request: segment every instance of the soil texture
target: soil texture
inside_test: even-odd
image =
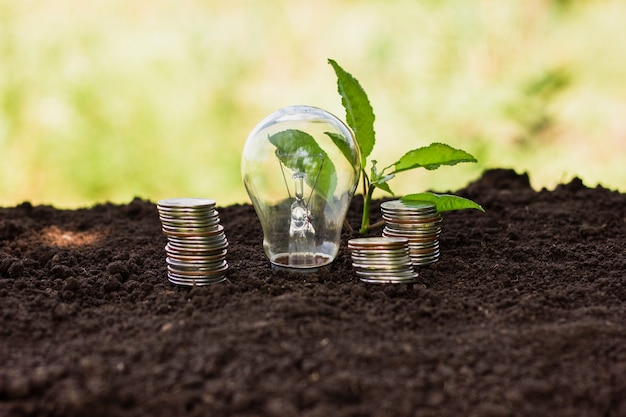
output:
[[[307,417],[350,416],[588,416],[609,417],[626,416],[626,195],[599,187],[587,188],[578,178],[553,190],[532,190],[527,176],[508,170],[491,170],[457,193],[481,203],[487,212],[468,210],[444,214],[440,261],[420,270],[420,284],[366,284],[357,280],[346,241],[357,234],[344,232],[340,254],[330,267],[308,276],[272,270],[262,248],[262,231],[251,204],[218,208],[228,242],[228,281],[203,287],[179,287],[167,281],[163,233],[154,202],[137,199],[125,205],[103,204],[75,211],[25,204],[0,210],[0,416],[303,416]],[[360,221],[361,197],[354,198],[347,219],[355,228]],[[373,202],[372,221],[378,220],[380,200]]]

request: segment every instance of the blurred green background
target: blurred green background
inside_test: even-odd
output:
[[[479,163],[420,173],[406,172],[389,183],[398,194],[427,190],[452,191],[479,177],[486,167],[509,167],[530,174],[534,188],[551,188],[578,175],[586,183],[626,191],[626,169],[622,168],[626,147],[626,2],[619,0],[428,0],[375,0],[262,1],[164,0],[142,1],[100,0],[0,1],[0,205],[8,206],[27,201],[71,208],[107,201],[124,203],[136,196],[152,200],[180,196],[212,197],[222,205],[249,201],[240,179],[240,155],[249,132],[264,116],[285,105],[306,104],[321,107],[345,119],[328,58],[333,58],[360,80],[374,107],[378,142],[371,157],[388,166],[407,150],[438,140],[468,151],[479,159]]]

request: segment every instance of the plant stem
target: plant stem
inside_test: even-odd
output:
[[[362,175],[362,188],[363,196],[365,197],[369,183],[369,180],[365,171],[365,170],[362,169],[361,171]]]
[[[361,226],[359,232],[361,234],[366,234],[370,229],[370,223],[369,214],[372,195],[375,189],[375,185],[369,184],[368,188],[367,193],[364,198],[364,203],[362,219]]]

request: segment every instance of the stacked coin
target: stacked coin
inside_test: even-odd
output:
[[[168,278],[171,283],[182,285],[207,285],[225,280],[228,265],[225,259],[228,244],[223,227],[220,223],[219,214],[215,208],[216,204],[214,200],[199,198],[176,198],[158,201],[157,205],[163,232],[168,238],[168,242],[165,247]]]
[[[379,237],[375,238],[356,238],[348,241],[348,247],[351,251],[351,256],[353,265],[360,280],[367,283],[412,283],[416,281],[418,277],[418,273],[414,271],[409,255],[408,240],[405,238],[392,238]]]
[[[440,255],[439,238],[441,231],[442,218],[435,205],[428,202],[406,202],[399,200],[394,200],[381,203],[381,211],[385,225],[382,235],[386,237],[402,237],[408,239],[410,256],[414,266],[421,266],[428,265],[437,261]]]

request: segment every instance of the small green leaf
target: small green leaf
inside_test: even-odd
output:
[[[374,121],[375,117],[373,109],[365,92],[358,81],[352,75],[347,72],[333,60],[329,59],[328,61],[335,71],[337,78],[338,91],[342,99],[342,104],[346,112],[346,121],[353,131],[361,153],[361,165],[363,168],[366,164],[366,159],[371,153],[374,147],[375,141]]]
[[[465,209],[475,209],[484,212],[484,209],[478,204],[468,199],[458,196],[446,194],[438,194],[425,192],[423,193],[410,194],[401,198],[401,200],[406,202],[417,201],[430,202],[435,204],[438,212],[444,212]]]
[[[463,162],[478,162],[473,156],[462,150],[454,148],[446,144],[438,143],[433,143],[427,146],[415,149],[408,152],[393,164],[395,168],[394,172],[396,173],[420,167],[430,170],[438,169],[441,165],[454,165]]]
[[[393,196],[394,194],[387,182],[378,182],[374,184],[376,188],[378,188],[388,193]]]
[[[395,176],[395,174],[391,173],[393,174],[388,174],[383,176],[379,176],[374,183],[378,185],[379,184],[385,183],[394,178]]]
[[[271,135],[268,139],[277,149],[276,155],[283,164],[288,168],[292,170],[298,170],[307,174],[305,182],[326,200],[335,192],[337,181],[335,166],[323,149],[321,149],[313,137],[307,133],[296,129],[290,129]]]
[[[378,171],[377,168],[377,162],[376,160],[372,160],[371,163],[371,167],[370,171],[371,171],[370,177],[370,181],[376,181],[379,177]]]

